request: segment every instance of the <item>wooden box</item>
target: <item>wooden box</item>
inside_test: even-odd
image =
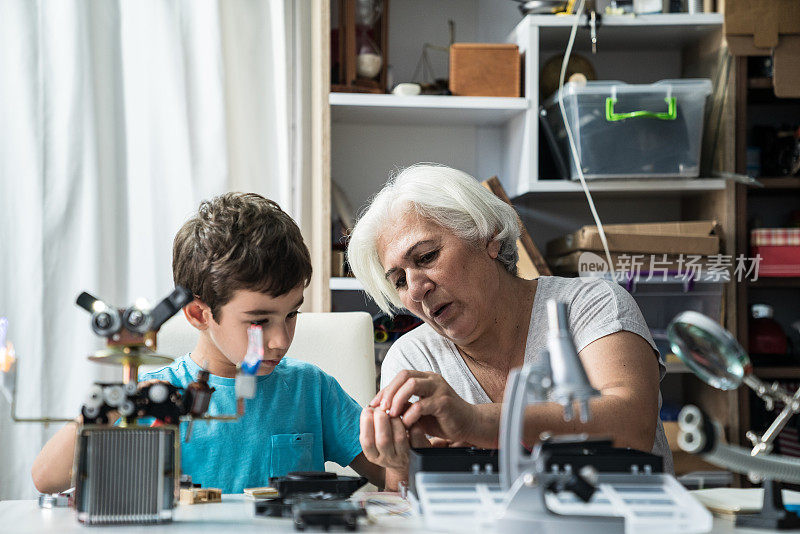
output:
[[[449,88],[453,95],[462,96],[520,97],[520,76],[521,64],[518,46],[510,44],[462,43],[454,43],[450,48],[450,59]]]

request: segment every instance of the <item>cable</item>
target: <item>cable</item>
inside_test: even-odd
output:
[[[679,447],[684,451],[701,456],[707,462],[738,473],[756,475],[762,479],[768,479],[797,484],[800,483],[800,459],[783,455],[774,454],[755,456],[745,448],[724,443],[724,431],[719,423],[710,419],[695,405],[687,405],[681,411],[678,422],[680,428],[678,440]]]
[[[578,5],[569,40],[562,64],[559,81],[558,100],[559,107],[565,127],[569,143],[571,155],[579,178],[586,196],[592,215],[597,226],[602,244],[605,252],[608,263],[609,269],[614,281],[616,281],[615,267],[611,257],[607,242],[605,233],[584,176],[580,159],[566,113],[563,101],[563,90],[566,71],[569,60],[574,43],[578,25],[584,8],[585,0],[578,0]]]

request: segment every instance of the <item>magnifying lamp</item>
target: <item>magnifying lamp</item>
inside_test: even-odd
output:
[[[698,407],[690,405],[683,408],[679,416],[679,445],[683,450],[700,455],[709,462],[736,472],[748,474],[752,479],[764,481],[764,498],[761,512],[751,516],[737,516],[737,526],[777,529],[800,528],[800,518],[797,514],[787,511],[783,505],[780,486],[776,481],[800,483],[800,459],[770,453],[773,442],[792,416],[800,412],[800,388],[793,395],[776,382],[768,384],[756,377],[749,356],[731,334],[715,321],[697,312],[687,311],[675,317],[669,325],[667,331],[672,351],[702,380],[713,387],[722,390],[734,390],[744,383],[764,401],[768,410],[773,410],[777,401],[785,405],[776,419],[762,435],[749,430],[746,435],[753,445],[752,451],[724,443],[722,426],[706,417]]]

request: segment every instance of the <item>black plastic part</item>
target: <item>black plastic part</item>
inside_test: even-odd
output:
[[[321,492],[340,498],[347,498],[358,489],[367,483],[367,479],[363,477],[340,476],[332,473],[322,472],[293,472],[284,477],[271,477],[268,484],[275,488],[283,499],[299,494],[312,494]]]
[[[256,500],[254,504],[254,512],[256,516],[275,517],[292,517],[292,499],[279,499]]]
[[[183,400],[182,396],[183,390],[169,383],[163,382],[159,382],[156,384],[149,384],[141,388],[134,397],[138,415],[136,417],[153,417],[168,424],[178,425],[180,416],[186,414],[187,410],[183,405]],[[149,389],[156,385],[159,385],[167,388],[169,393],[165,401],[158,403],[151,401],[149,397]]]
[[[663,457],[634,449],[613,447],[610,440],[588,440],[586,441],[554,442],[543,442],[542,448],[546,469],[550,470],[555,466],[562,467],[569,464],[575,473],[586,466],[590,466],[599,472],[614,473],[627,473],[637,469],[641,474],[649,470],[652,473],[663,473]]]
[[[256,500],[254,508],[255,515],[259,515],[269,517],[292,517],[292,507],[301,500],[330,501],[343,500],[333,494],[320,492],[314,493],[298,493],[290,497],[282,498],[282,497],[262,499]]]
[[[706,440],[705,444],[701,451],[700,451],[695,454],[703,454],[711,451],[717,446],[717,433],[711,418],[706,413],[701,410],[703,418],[703,430]]]
[[[324,472],[314,471],[296,471],[294,472],[289,472],[284,478],[291,480],[329,480],[337,478],[337,474],[332,472],[322,471]]]
[[[736,520],[736,527],[742,527],[757,528],[775,530],[783,530],[796,529],[800,528],[800,517],[794,512],[786,510],[782,498],[782,484],[773,480],[765,480],[763,484],[764,491],[762,509],[757,514],[737,515]]]
[[[151,314],[146,310],[142,310],[135,306],[131,306],[125,310],[122,317],[123,326],[131,332],[142,335],[151,330],[152,318]]]
[[[87,292],[83,292],[76,298],[76,304],[80,307],[91,313],[95,313],[94,312],[93,304],[100,299],[98,299]]]
[[[168,389],[168,396],[163,402],[157,403],[150,400],[148,395],[150,388],[157,384],[147,384],[133,394],[127,394],[125,399],[133,403],[135,408],[131,418],[153,417],[168,424],[178,424],[180,416],[188,413],[188,407],[184,407],[183,390],[171,384],[164,382],[159,382],[160,385]],[[118,409],[110,407],[104,400],[96,415],[89,414],[85,404],[81,409],[85,424],[99,424],[114,423],[108,416],[109,412]],[[123,383],[95,383],[103,388],[114,386],[123,386]]]
[[[110,308],[108,308],[100,312],[93,312],[91,319],[91,327],[94,333],[101,337],[110,337],[119,332],[122,328],[122,321],[118,310]]]
[[[83,292],[76,298],[76,304],[80,307],[92,314],[91,321],[91,328],[96,335],[103,337],[109,337],[118,332],[122,326],[121,318],[118,311],[104,303],[105,310],[98,312],[95,309],[95,303],[102,301],[87,292]]]
[[[497,449],[483,449],[472,447],[463,447],[445,448],[436,447],[432,448],[412,448],[409,452],[409,491],[417,495],[415,485],[416,472],[473,472],[473,466],[477,464],[481,471],[486,471],[486,466],[490,465],[495,473],[499,472],[499,458]]]
[[[154,331],[158,330],[166,321],[174,315],[184,306],[191,302],[194,297],[190,291],[180,286],[176,286],[175,290],[150,311],[150,319],[149,330]]]
[[[366,516],[366,510],[358,504],[348,500],[329,500],[299,499],[292,505],[292,514],[296,530],[303,530],[307,527],[321,528],[327,531],[332,527],[340,527],[349,531],[355,531],[358,527],[358,518]]]
[[[599,472],[614,473],[629,473],[636,468],[640,472],[663,473],[663,457],[634,449],[613,447],[611,440],[598,440],[547,441],[541,444],[543,461],[549,472],[555,465],[562,471],[566,465],[570,465],[573,472],[577,473],[585,466],[590,466]],[[409,490],[416,495],[415,482],[417,472],[472,472],[476,463],[482,472],[486,472],[486,464],[490,465],[495,472],[499,471],[497,450],[467,447],[463,448],[412,448],[409,453]]]
[[[589,502],[596,491],[596,487],[579,474],[575,473],[561,480],[556,480],[549,484],[547,489],[555,493],[559,493],[563,491],[567,491],[571,492],[584,502]]]

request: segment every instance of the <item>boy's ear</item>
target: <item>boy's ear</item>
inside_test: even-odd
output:
[[[198,299],[195,299],[183,308],[183,312],[186,318],[191,325],[200,330],[205,330],[209,327],[209,323],[212,318],[210,307]]]

